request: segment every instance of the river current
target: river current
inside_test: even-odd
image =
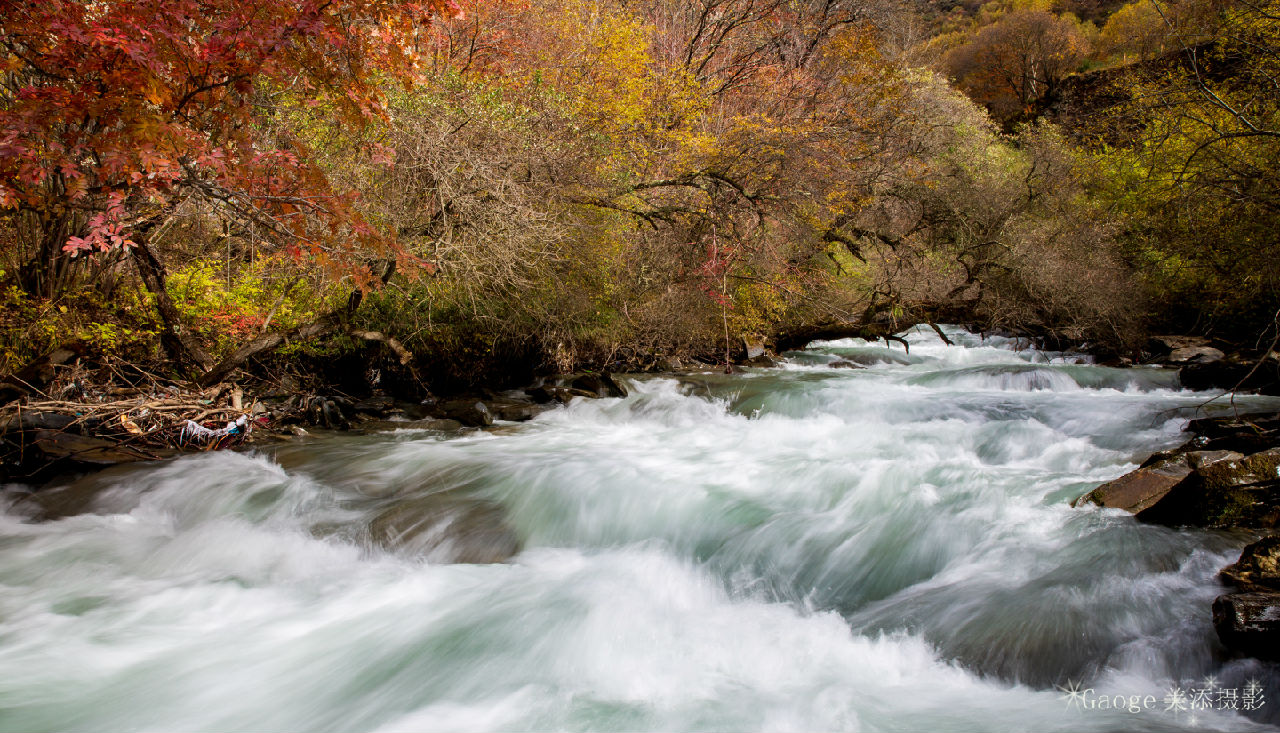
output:
[[[1144,526],[1120,511],[1068,505],[1073,498],[1132,469],[1151,452],[1180,444],[1186,419],[1226,409],[1206,394],[1179,390],[1174,372],[1155,368],[1111,369],[949,329],[956,346],[945,346],[930,330],[910,333],[911,351],[850,340],[815,344],[777,369],[677,377],[631,376],[626,399],[578,400],[526,423],[458,436],[419,430],[328,436],[247,453],[221,452],[108,470],[71,486],[91,498],[87,512],[37,523],[11,486],[0,523],[0,731],[864,730],[951,731],[1273,730],[1280,707],[1280,679],[1274,666],[1223,656],[1209,618],[1218,569],[1236,559],[1249,534]],[[373,545],[363,533],[372,503],[443,491],[500,505],[523,548],[508,564],[466,565]],[[1179,706],[1173,694],[1206,687],[1243,689],[1252,680],[1266,701],[1255,711]],[[1273,398],[1241,397],[1241,409],[1280,409]]]

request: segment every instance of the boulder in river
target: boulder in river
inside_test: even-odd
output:
[[[552,408],[549,404],[530,401],[502,400],[494,400],[488,405],[495,418],[508,421],[526,421]]]
[[[1247,419],[1217,418],[1192,421],[1187,428],[1196,435],[1180,448],[1154,455],[1137,470],[1100,486],[1077,500],[1076,505],[1087,502],[1130,511],[1141,521],[1172,526],[1193,526],[1227,528],[1274,528],[1280,525],[1280,444],[1280,416],[1253,416]]]
[[[1280,591],[1280,536],[1271,535],[1263,538],[1245,547],[1239,560],[1221,571],[1219,578],[1243,592],[1270,592]]]
[[[1234,587],[1236,591],[1217,597],[1212,609],[1214,626],[1222,643],[1234,651],[1251,656],[1275,659],[1280,658],[1280,536],[1267,536],[1245,547],[1239,560],[1221,571],[1219,576],[1222,581]]]
[[[520,551],[520,541],[507,521],[505,510],[497,503],[446,493],[436,493],[402,500],[375,516],[369,525],[370,537],[375,543],[385,548],[441,562],[482,564],[504,562]]]
[[[442,417],[456,421],[466,426],[475,427],[486,427],[493,424],[493,414],[485,403],[477,399],[457,399],[441,402],[437,407],[437,411]]]
[[[1191,421],[1185,429],[1196,436],[1193,440],[1193,449],[1208,450],[1229,450],[1247,454],[1251,454],[1280,445],[1280,415],[1262,415],[1238,419],[1230,418],[1206,418]]]
[[[1179,370],[1179,379],[1183,387],[1195,390],[1228,390],[1237,389],[1271,395],[1280,395],[1280,368],[1274,360],[1269,360],[1255,369],[1254,364],[1225,360],[1203,363],[1190,362]]]
[[[362,423],[359,427],[361,433],[369,433],[393,430],[432,430],[446,432],[455,432],[462,429],[463,425],[455,420],[439,418],[428,418],[417,420],[373,420]]]
[[[1090,502],[1104,507],[1122,509],[1136,514],[1154,505],[1193,472],[1192,468],[1184,457],[1178,456],[1153,465],[1140,468],[1112,481],[1102,485],[1077,500],[1076,504]]]
[[[1264,470],[1274,458],[1271,450],[1239,459],[1239,454],[1227,453],[1229,457],[1199,467],[1149,507],[1136,513],[1140,521],[1175,526],[1274,528],[1280,524],[1280,482],[1272,472],[1268,479]]]
[[[1223,595],[1214,600],[1212,610],[1214,627],[1222,643],[1230,649],[1255,657],[1270,659],[1280,659],[1280,593],[1273,592],[1257,593],[1244,592]]]
[[[1225,354],[1221,350],[1208,346],[1188,346],[1172,350],[1167,358],[1169,362],[1177,364],[1202,364],[1220,361],[1225,358]]]
[[[357,413],[376,416],[382,416],[388,413],[395,405],[394,399],[389,396],[382,394],[377,394],[355,402],[352,406]]]
[[[627,397],[627,390],[608,372],[601,373],[586,373],[575,377],[568,383],[568,387],[590,393],[598,397]]]

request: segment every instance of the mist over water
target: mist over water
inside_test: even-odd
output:
[[[1172,370],[1104,368],[948,330],[958,346],[944,346],[932,332],[910,334],[911,352],[852,340],[815,344],[775,371],[629,379],[630,397],[576,402],[521,425],[459,436],[404,430],[369,436],[330,436],[253,453],[215,453],[111,470],[79,480],[66,491],[91,498],[88,512],[37,523],[14,491],[0,520],[0,731],[849,730],[1269,730],[1280,717],[1280,678],[1272,665],[1223,657],[1209,619],[1218,569],[1234,560],[1250,535],[1139,525],[1121,511],[1069,507],[1070,500],[1184,438],[1179,430],[1210,395],[1180,391]],[[370,540],[370,518],[398,502],[441,493],[502,508],[524,547],[507,565],[448,564],[429,553],[385,549]],[[1253,720],[1231,711],[1083,710],[1066,706],[1060,687],[1080,682],[1104,694],[1164,697],[1172,686],[1198,685],[1211,674],[1226,688],[1257,678],[1269,697]],[[1244,409],[1280,409],[1275,398],[1238,398]],[[866,368],[829,368],[837,360]]]

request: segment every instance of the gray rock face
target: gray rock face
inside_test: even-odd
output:
[[[496,503],[444,493],[438,493],[403,500],[374,517],[369,526],[369,534],[373,542],[387,549],[437,562],[482,564],[505,562],[520,551],[520,540],[506,520],[505,510]]]

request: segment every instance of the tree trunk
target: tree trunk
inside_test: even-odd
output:
[[[134,234],[133,260],[148,291],[155,297],[157,310],[161,321],[161,342],[168,353],[178,361],[196,366],[202,371],[208,371],[215,363],[213,358],[183,325],[181,315],[166,289],[166,271],[155,252],[150,248],[143,233]]]

